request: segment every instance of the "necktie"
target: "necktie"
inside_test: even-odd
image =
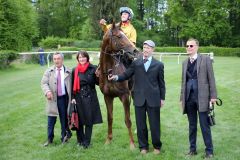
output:
[[[193,63],[194,62],[194,58],[190,58],[190,63]]]
[[[149,60],[146,58],[144,58],[143,61],[145,63]]]
[[[62,69],[58,68],[57,82],[57,90],[58,96],[62,96],[62,92],[61,79],[61,70]]]

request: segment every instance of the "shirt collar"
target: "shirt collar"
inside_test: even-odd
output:
[[[122,22],[121,26],[125,26],[124,27],[129,25],[131,23],[128,21],[124,22]]]
[[[61,69],[60,67],[61,71],[64,71],[64,66],[62,65]],[[59,68],[55,67],[56,70]]]
[[[149,62],[150,61],[152,60],[152,56],[151,56],[147,58]],[[145,59],[144,56],[143,59]]]
[[[195,61],[197,58],[198,54],[196,52],[193,56],[189,56],[189,57],[194,59]]]

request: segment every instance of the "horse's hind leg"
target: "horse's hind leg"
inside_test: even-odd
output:
[[[129,96],[130,95],[126,94],[124,95],[121,97],[120,98],[121,102],[122,101],[124,107],[125,117],[125,123],[128,129],[129,136],[130,140],[130,148],[131,150],[135,148],[133,136],[131,127],[132,125],[130,115],[130,105]]]
[[[111,143],[112,137],[112,132],[113,116],[113,99],[114,99],[113,97],[105,96],[104,97],[107,109],[107,113],[108,127],[108,133],[107,138],[105,144],[107,144]]]

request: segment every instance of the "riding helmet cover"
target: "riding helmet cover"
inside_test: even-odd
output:
[[[131,8],[127,7],[121,7],[119,11],[120,11],[120,15],[121,14],[124,12],[128,13],[129,15],[129,19],[132,19],[134,15],[134,14]]]

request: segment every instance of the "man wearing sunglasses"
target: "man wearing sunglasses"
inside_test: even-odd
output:
[[[197,134],[197,115],[199,116],[199,120],[203,138],[205,146],[205,158],[213,158],[213,147],[212,140],[211,131],[209,123],[208,118],[209,103],[216,103],[217,94],[212,62],[209,56],[205,55],[198,54],[199,43],[197,39],[190,38],[186,44],[186,50],[189,56],[183,63],[182,68],[182,76],[181,93],[180,97],[181,105],[183,109],[183,114],[187,114],[188,119],[189,123],[189,138],[190,148],[187,154],[189,156],[193,156],[197,154],[197,148],[196,144]]]

